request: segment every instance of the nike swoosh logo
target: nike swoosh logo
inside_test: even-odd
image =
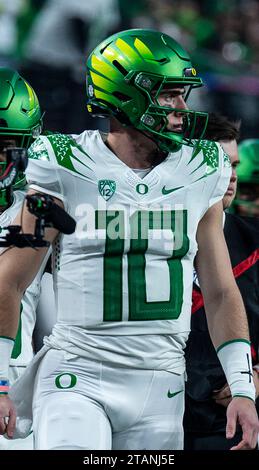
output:
[[[180,393],[181,393],[185,390],[181,390],[173,393],[170,392],[170,389],[169,389],[167,394],[168,398],[171,398],[179,394]]]
[[[167,195],[179,189],[183,188],[183,186],[178,187],[170,189],[166,189],[165,185],[162,189],[162,193],[163,195]]]

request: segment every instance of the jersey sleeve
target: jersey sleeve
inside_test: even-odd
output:
[[[30,188],[53,196],[65,202],[65,197],[61,182],[60,171],[54,155],[53,150],[48,140],[45,136],[39,136],[29,149],[28,156],[29,156],[28,163],[26,170],[26,177]]]
[[[212,206],[218,202],[223,199],[225,193],[229,185],[232,170],[231,169],[231,163],[229,157],[224,152],[221,146],[217,143],[213,142],[216,156],[216,147],[217,149],[217,159],[215,158],[216,163],[214,165],[214,169],[211,173],[206,179],[206,185],[205,187],[207,206],[205,209],[204,213]]]

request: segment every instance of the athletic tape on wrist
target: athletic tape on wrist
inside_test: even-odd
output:
[[[224,343],[216,350],[223,369],[233,397],[240,396],[249,398],[255,402],[255,388],[253,378],[253,374],[251,352],[250,344],[248,340],[240,338]]]
[[[14,344],[14,340],[11,338],[3,336],[0,336],[0,381],[8,381],[9,375],[9,366],[12,352]],[[6,390],[7,385],[4,383],[1,387],[5,387],[2,391],[0,387],[0,392],[1,393],[8,393],[7,388]],[[9,382],[8,382],[8,388],[9,386]]]

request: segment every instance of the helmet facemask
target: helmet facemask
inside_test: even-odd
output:
[[[29,129],[24,129],[8,128],[4,126],[2,128],[3,120],[0,119],[0,138],[3,137],[7,140],[10,139],[14,139],[15,141],[15,146],[18,147],[25,148],[27,149],[37,137],[41,134],[42,130],[42,117],[39,122],[34,126],[33,126]],[[1,146],[1,141],[0,144]]]
[[[21,171],[19,171],[16,177],[15,182],[12,186],[6,189],[4,189],[0,190],[0,207],[5,209],[8,205],[8,201],[10,200],[10,196],[14,190],[23,189],[26,185],[26,180],[25,173]],[[7,163],[5,162],[0,162],[0,176],[4,175],[5,172],[7,168]],[[10,195],[8,197],[8,191]]]
[[[141,117],[139,123],[136,123],[135,127],[140,130],[151,134],[149,137],[157,142],[160,149],[167,151],[176,151],[184,144],[192,147],[196,146],[198,141],[201,140],[205,132],[208,120],[208,114],[187,109],[177,108],[169,106],[164,106],[159,103],[159,97],[161,93],[169,89],[182,88],[188,88],[184,95],[184,99],[186,103],[193,88],[201,86],[184,82],[175,84],[175,80],[164,78],[159,81],[160,77],[152,77],[153,81],[158,80],[153,89],[147,89],[147,85],[152,81],[144,74],[138,74],[135,81],[136,87],[142,88],[143,92],[146,92],[148,104],[146,110]],[[167,127],[169,126],[168,116],[173,113],[181,114],[183,117],[183,132],[175,132]],[[197,134],[197,127],[199,130],[199,134]]]

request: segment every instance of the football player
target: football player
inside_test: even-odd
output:
[[[21,77],[18,72],[1,66],[0,71],[0,166],[1,176],[5,173],[7,165],[6,160],[6,151],[15,147],[28,148],[32,142],[42,132],[42,114],[36,93],[26,80]],[[34,355],[32,337],[36,319],[36,309],[40,293],[40,280],[46,263],[42,263],[40,270],[34,280],[24,293],[20,307],[20,314],[17,333],[14,338],[1,338],[10,352],[10,360],[9,377],[11,385],[22,374]],[[0,218],[1,236],[5,235],[4,227],[11,225],[15,217],[20,210],[26,193],[26,181],[25,174],[20,171],[11,188],[0,190]],[[27,449],[32,448],[32,438],[21,441],[12,442],[1,438],[0,443],[0,449]],[[5,387],[0,387],[0,393],[4,393]]]
[[[31,190],[49,194],[78,221],[76,233],[70,236],[61,236],[53,229],[47,230],[47,238],[54,244],[55,268],[54,276],[58,313],[57,322],[27,374],[15,384],[11,395],[3,397],[0,404],[0,431],[12,436],[15,422],[13,399],[16,403],[18,415],[29,418],[31,414],[30,394],[21,400],[19,394],[32,389],[34,378],[33,421],[36,449],[181,449],[183,445],[182,419],[184,408],[184,348],[189,333],[194,258],[198,250],[196,267],[206,304],[211,336],[228,379],[233,397],[228,413],[227,434],[234,435],[237,421],[243,426],[243,436],[238,448],[255,448],[258,425],[254,402],[255,390],[251,379],[251,357],[247,324],[242,300],[234,280],[222,230],[222,198],[228,186],[231,172],[229,159],[216,143],[193,138],[198,120],[203,120],[203,133],[207,120],[207,114],[187,109],[186,100],[190,92],[203,84],[186,51],[170,37],[157,31],[139,29],[119,32],[98,45],[89,57],[87,67],[88,110],[92,115],[111,116],[111,127],[108,135],[86,130],[80,135],[56,135],[38,138],[31,148],[27,174]],[[23,250],[13,270],[18,251],[14,248],[0,257],[0,304],[1,334],[12,338],[17,327],[19,302],[23,292],[39,268],[47,250]],[[8,388],[8,348],[0,370]],[[33,224],[31,214],[24,212],[24,230],[31,231]]]

